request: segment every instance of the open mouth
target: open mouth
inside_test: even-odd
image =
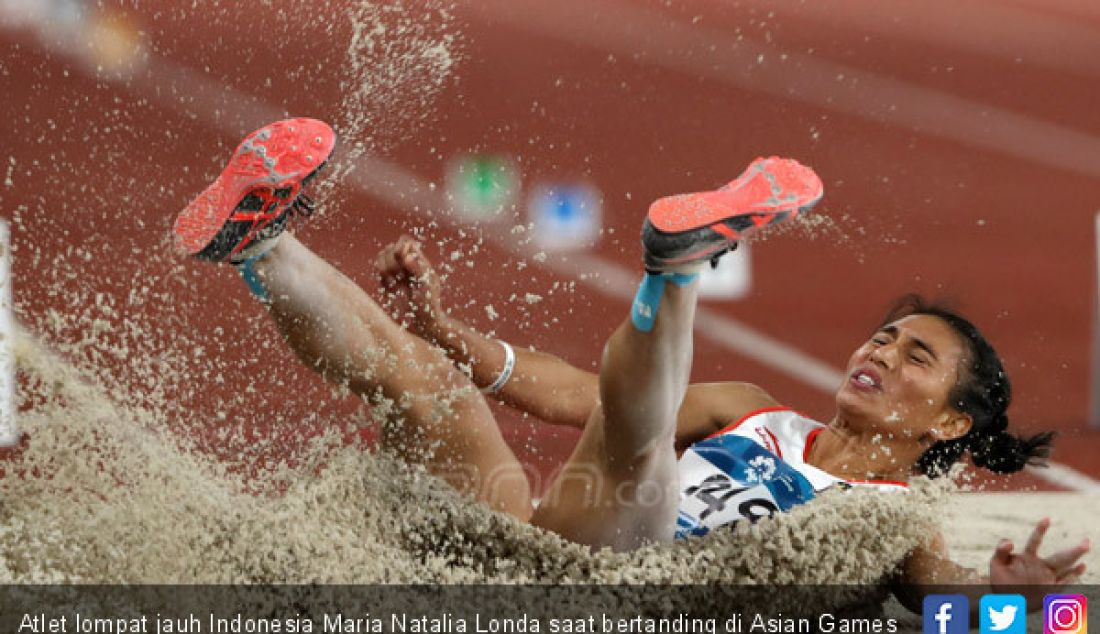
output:
[[[850,377],[849,382],[858,389],[866,391],[881,391],[882,387],[880,378],[874,373],[863,369],[854,372]]]

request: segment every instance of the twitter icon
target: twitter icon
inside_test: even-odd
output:
[[[1026,600],[1022,595],[1014,594],[992,594],[982,596],[979,604],[980,620],[980,634],[1026,634]]]

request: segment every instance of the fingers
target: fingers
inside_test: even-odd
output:
[[[422,245],[414,239],[403,236],[399,242],[399,246],[396,254],[399,261],[405,270],[415,279],[423,279],[431,275],[432,271],[430,263],[423,253]]]
[[[993,558],[995,562],[1007,565],[1011,559],[1014,546],[1012,542],[1006,539],[1002,539],[998,544],[994,552]]]
[[[1056,583],[1060,585],[1070,585],[1078,582],[1083,575],[1087,568],[1086,564],[1082,563],[1073,567],[1063,574],[1057,577]]]
[[[1080,542],[1077,546],[1057,552],[1044,559],[1044,562],[1048,565],[1059,575],[1063,574],[1066,570],[1074,566],[1081,557],[1090,550],[1091,544],[1087,538]]]
[[[397,249],[399,243],[395,242],[382,247],[375,260],[375,267],[381,275],[386,276],[395,274],[400,269],[395,257]]]
[[[1024,548],[1024,553],[1034,556],[1038,556],[1038,551],[1044,537],[1050,526],[1050,518],[1044,517],[1037,524],[1030,536]]]
[[[422,277],[424,268],[430,272],[430,266],[422,255],[420,244],[413,238],[407,235],[402,235],[398,240],[382,248],[376,258],[375,266],[380,275],[385,279],[397,278],[402,274],[409,274],[414,277]]]

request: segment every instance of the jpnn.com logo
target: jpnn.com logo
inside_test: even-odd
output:
[[[923,634],[966,634],[969,630],[969,601],[965,595],[928,595],[924,599],[922,608]]]

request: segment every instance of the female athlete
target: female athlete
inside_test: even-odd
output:
[[[174,230],[178,246],[193,257],[235,264],[297,355],[310,367],[370,400],[382,395],[400,405],[402,420],[383,422],[381,443],[411,462],[417,462],[484,504],[580,543],[620,550],[696,535],[791,508],[834,486],[901,489],[914,474],[940,475],[968,452],[976,464],[1006,474],[1042,460],[1050,449],[1051,433],[1021,439],[1007,430],[1010,383],[994,350],[972,324],[951,311],[912,300],[902,305],[851,355],[832,419],[824,425],[781,406],[762,389],[743,383],[688,384],[699,270],[704,264],[733,248],[746,232],[791,218],[811,208],[822,196],[822,184],[812,170],[786,158],[756,159],[743,174],[719,191],[667,197],[652,204],[642,230],[646,268],[629,316],[608,339],[598,376],[551,357],[486,338],[442,309],[440,282],[416,241],[406,237],[382,249],[377,266],[390,295],[408,299],[409,331],[355,284],[283,230],[291,214],[312,210],[300,187],[325,163],[336,141],[331,128],[316,120],[296,119],[271,124],[246,136],[221,176],[178,216]],[[901,573],[908,584],[973,584],[977,593],[995,586],[1059,586],[1082,575],[1089,542],[1042,557],[1038,550],[1050,520],[1042,520],[1020,552],[1005,540],[994,549],[987,576],[952,562],[939,534],[907,556]],[[503,439],[485,399],[475,386],[545,421],[584,429],[575,449],[536,507],[523,468]]]

